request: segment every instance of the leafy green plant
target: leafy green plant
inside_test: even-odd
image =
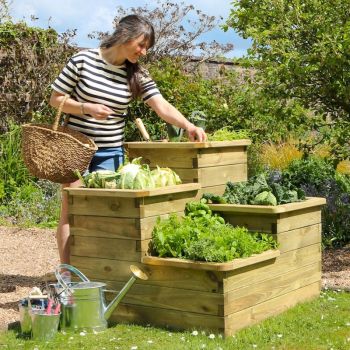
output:
[[[252,234],[244,227],[234,227],[225,223],[223,218],[217,215],[212,213],[208,206],[203,202],[190,202],[186,204],[185,217],[179,217],[175,214],[164,220],[158,219],[152,233],[152,247],[153,253],[162,257],[173,257],[212,262],[223,262],[260,253],[266,250],[276,248],[276,243],[273,238],[265,234],[260,233]]]

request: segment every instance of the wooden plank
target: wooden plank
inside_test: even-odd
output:
[[[163,214],[167,214],[175,212],[183,211],[187,202],[195,199],[197,191],[190,192],[185,192],[154,197],[147,197],[142,199],[142,202],[140,202],[140,217],[158,216]]]
[[[173,186],[168,186],[151,189],[143,189],[141,190],[137,189],[133,190],[123,189],[115,189],[93,188],[86,188],[82,187],[74,188],[71,187],[63,189],[73,196],[83,196],[104,197],[127,198],[137,198],[158,196],[166,194],[172,194],[184,192],[194,191],[200,189],[200,184],[191,182],[193,183],[185,183]]]
[[[139,219],[137,218],[120,218],[100,216],[70,215],[70,234],[76,236],[106,237],[107,238],[118,238],[144,240],[151,239],[154,226],[158,218],[164,219],[168,218],[170,214],[161,215]],[[179,216],[184,216],[184,211],[172,213]]]
[[[316,207],[315,210],[320,210],[322,205],[326,204],[325,198],[317,197],[309,197],[304,201],[274,206],[252,205],[226,204],[210,204],[210,208],[214,211],[234,213],[241,213],[264,214],[276,214],[293,212],[299,210],[308,208],[312,208]]]
[[[277,224],[277,233],[293,230],[299,228],[313,225],[317,224],[321,222],[321,212],[320,207],[311,207],[291,212],[281,213]]]
[[[233,313],[225,317],[225,336],[231,336],[238,330],[255,324],[270,317],[275,316],[283,312],[299,303],[311,300],[319,296],[320,292],[320,282],[316,282],[309,285],[282,295],[236,313]]]
[[[277,224],[278,214],[264,215],[265,214],[239,213],[219,212],[226,222],[234,226],[239,226],[246,227],[248,230],[253,231],[271,233],[276,233],[277,228]]]
[[[202,149],[198,150],[198,155],[196,161],[196,167],[201,168],[217,166],[235,164],[247,164],[247,152],[245,146],[236,146],[238,147],[214,148],[210,148]]]
[[[113,313],[109,321],[111,324],[122,323],[146,325],[165,327],[171,329],[183,330],[184,329],[192,329],[194,328],[199,329],[210,330],[218,332],[223,332],[224,324],[224,317],[211,315],[200,314],[167,309],[162,308],[158,308],[120,303]]]
[[[74,215],[70,215],[70,234],[74,236],[82,236],[99,237],[114,238],[137,239],[142,239],[140,229],[139,220],[134,218],[121,218],[100,216]]]
[[[115,260],[99,258],[85,257],[71,255],[71,264],[80,270],[90,279],[96,281],[103,280],[107,280],[125,282],[131,277],[130,265],[137,265],[148,275],[149,279],[147,283],[151,285],[170,287],[186,289],[211,292],[222,292],[223,288],[223,272],[199,270],[193,270],[164,266],[154,266],[128,261]]]
[[[206,270],[211,271],[229,271],[241,268],[245,266],[252,265],[256,264],[262,261],[273,259],[280,255],[279,250],[270,250],[260,254],[252,255],[251,257],[243,258],[236,259],[229,262],[222,263],[210,262],[195,261],[191,260],[174,258],[162,258],[151,256],[144,256],[141,261],[145,264],[163,266],[171,266],[186,269]]]
[[[85,196],[75,196],[69,195],[69,214],[91,216],[114,217],[125,218],[123,217],[136,218],[140,218],[140,209],[137,204],[136,199],[132,198],[105,197]]]
[[[247,176],[247,163],[242,163],[238,164],[227,165],[212,167],[203,168],[199,169],[199,182],[203,188],[204,187],[213,186],[225,184],[229,181],[235,182],[239,181]]]
[[[129,157],[132,159],[142,157],[141,162],[148,165],[152,168],[154,168],[158,165],[160,167],[181,168],[185,168],[192,169],[196,163],[197,156],[198,150],[194,149],[180,149],[174,148],[173,150],[169,149],[163,149],[155,148],[151,149],[143,148],[137,148],[129,150]]]
[[[176,310],[186,312],[193,312],[205,315],[223,316],[223,311],[224,295],[221,293],[216,293],[193,290],[178,288],[169,288],[169,287],[149,285],[148,281],[141,281],[140,283],[137,281],[128,292],[123,299],[123,303],[131,305],[139,305],[172,310]],[[116,291],[120,291],[124,287],[125,283],[123,282],[109,281],[104,280],[103,282],[107,284],[107,289],[111,289]],[[109,293],[107,299],[112,299],[115,293]]]
[[[225,305],[224,309],[225,315],[231,314],[250,307],[252,306],[288,293],[321,280],[321,266],[320,261],[293,271],[279,275],[257,283],[254,280],[250,285],[225,293]]]
[[[224,279],[224,289],[225,293],[234,290],[244,287],[251,284],[253,280],[255,283],[259,283],[273,276],[277,277],[282,274],[287,274],[294,270],[300,269],[313,263],[317,263],[321,261],[321,244],[314,244],[295,250],[286,252],[282,254],[274,260],[265,261],[255,265],[248,266],[238,270],[234,270],[230,272],[225,272]]]
[[[141,261],[142,252],[137,252],[137,244],[135,240],[125,239],[116,239],[104,238],[73,236],[71,244],[71,254],[78,256],[92,257],[108,259],[124,260],[131,261]]]
[[[251,144],[251,141],[248,139],[240,139],[242,140],[222,141],[196,142],[125,142],[124,145],[128,150],[135,149],[153,149],[151,148],[160,149],[164,148],[167,149],[195,149],[215,147],[224,147],[243,146],[247,146]]]
[[[283,253],[300,248],[319,243],[321,243],[322,238],[321,235],[321,224],[315,224],[313,225],[307,226],[292,230],[282,232],[273,236],[279,244],[279,249],[281,253]]]

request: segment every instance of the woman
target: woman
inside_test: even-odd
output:
[[[68,126],[85,134],[93,139],[99,148],[92,160],[89,168],[90,172],[101,169],[116,170],[123,159],[123,142],[126,110],[132,99],[139,97],[165,121],[186,130],[191,141],[206,141],[205,132],[191,123],[173,106],[164,99],[147,72],[140,67],[137,62],[140,57],[146,55],[147,49],[153,46],[155,38],[153,26],[145,18],[135,15],[130,15],[121,19],[112,35],[103,40],[99,48],[79,52],[71,58],[61,73],[52,85],[53,90],[50,101],[50,105],[57,108],[66,93],[70,95],[64,105],[62,111],[70,115]],[[67,194],[63,192],[62,197],[61,216],[56,235],[61,263],[69,263],[69,244],[68,201]],[[63,184],[62,187],[76,187],[82,184],[77,181],[69,184]]]

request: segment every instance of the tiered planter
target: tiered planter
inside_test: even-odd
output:
[[[247,181],[247,146],[251,144],[250,140],[244,139],[234,141],[196,142],[134,142],[124,143],[130,158],[142,157],[144,163],[150,164],[151,169],[157,166],[164,167],[170,167],[178,174],[184,183],[190,183],[197,182],[201,184],[202,189],[199,193],[199,198],[203,192],[208,192],[222,195],[227,181]]]
[[[220,143],[220,147],[215,143],[128,143],[130,158],[141,157],[152,166],[159,165],[173,168],[185,182],[194,181],[199,182],[151,190],[121,190],[68,188],[71,232],[71,263],[93,280],[106,282],[109,289],[120,290],[130,278],[130,264],[139,265],[149,276],[148,281],[137,281],[112,315],[110,321],[167,326],[179,329],[205,329],[231,336],[239,329],[256,323],[268,317],[278,314],[299,302],[318,296],[320,291],[321,269],[321,208],[326,202],[321,198],[309,198],[305,201],[272,207],[232,205],[211,205],[212,210],[219,212],[232,224],[246,226],[249,230],[266,232],[274,236],[280,245],[278,250],[265,252],[255,256],[226,263],[212,263],[185,261],[177,259],[164,259],[147,256],[152,230],[158,216],[165,217],[170,213],[182,214],[186,203],[199,197],[199,192],[223,193],[226,181],[243,181],[247,178],[246,151],[249,140]]]

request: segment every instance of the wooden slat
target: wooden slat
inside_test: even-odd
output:
[[[235,226],[243,226],[252,231],[257,231],[278,234],[287,231],[318,224],[321,222],[321,212],[318,206],[314,208],[308,208],[287,213],[277,214],[250,213],[242,212],[244,213],[234,212],[224,212],[218,211],[225,220],[227,222]]]
[[[75,196],[82,196],[103,197],[126,198],[137,198],[158,196],[168,194],[172,194],[184,192],[193,191],[200,189],[200,184],[191,182],[193,183],[185,183],[173,186],[168,186],[151,189],[133,190],[115,189],[93,188],[86,188],[82,187],[74,188],[70,187],[65,189],[70,195]]]
[[[138,265],[149,277],[147,283],[151,285],[187,289],[199,291],[216,292],[222,292],[223,272],[199,270],[192,270],[173,267],[144,265],[145,264],[127,261],[75,256],[71,255],[71,264],[80,270],[90,279],[95,281],[104,280],[109,280],[125,282],[131,277],[130,265]]]
[[[264,214],[276,214],[293,212],[299,210],[308,208],[312,208],[316,207],[315,211],[316,210],[320,210],[320,207],[326,203],[325,198],[317,197],[309,197],[304,201],[291,203],[280,205],[274,206],[252,205],[225,204],[210,204],[210,208],[214,211],[234,213],[241,213]]]
[[[199,150],[197,160],[197,167],[201,168],[225,165],[236,164],[247,164],[247,152],[245,146],[236,147],[218,148],[211,148],[203,149]]]
[[[277,241],[279,245],[279,249],[281,253],[319,243],[321,243],[322,238],[321,237],[321,224],[315,224],[313,225],[307,226],[292,230],[288,231],[285,231],[273,236]]]
[[[248,139],[240,139],[242,140],[224,141],[197,142],[125,142],[124,145],[128,150],[135,149],[153,149],[151,148],[160,149],[164,148],[167,149],[195,149],[215,147],[224,147],[243,146],[247,146],[251,144],[251,141]]]
[[[277,233],[293,230],[299,228],[313,225],[317,224],[321,222],[321,212],[320,207],[311,207],[303,209],[293,212],[281,213],[277,225]]]
[[[149,285],[147,281],[141,281],[140,283],[136,282],[130,289],[123,299],[123,303],[131,305],[139,305],[158,308],[188,312],[193,312],[205,315],[223,316],[223,309],[224,295],[221,293],[214,293],[195,290],[183,289],[179,285],[179,288],[173,288]],[[107,289],[119,291],[124,287],[125,283],[112,281],[101,281],[107,284]],[[117,294],[109,292],[108,299],[112,299]]]
[[[132,198],[122,198],[86,196],[73,196],[69,195],[69,214],[91,216],[114,217],[125,218],[123,217],[136,218],[140,218],[140,209],[137,205],[136,199]]]
[[[276,232],[277,226],[278,214],[265,215],[263,214],[242,213],[237,213],[219,212],[223,217],[227,223],[229,223],[234,226],[239,226],[246,227],[248,230],[253,231],[272,233]]]
[[[321,270],[320,261],[290,272],[273,277],[258,283],[252,281],[250,285],[225,293],[225,306],[224,311],[226,315],[248,308],[265,301],[270,300],[279,296],[321,280]]]
[[[137,239],[142,239],[140,229],[138,224],[139,220],[134,218],[121,218],[100,216],[72,215],[70,217],[70,234],[76,236],[84,236],[99,237],[114,238]]]
[[[154,168],[158,165],[160,167],[181,168],[185,168],[189,169],[193,168],[196,163],[197,156],[198,150],[194,149],[178,149],[174,148],[174,150],[168,149],[161,149],[157,148],[151,149],[144,148],[136,149],[130,149],[129,156],[132,159],[142,157],[141,162],[147,164],[152,168]]]
[[[225,336],[231,336],[238,330],[255,324],[265,319],[279,314],[296,305],[297,303],[307,301],[318,297],[320,293],[320,282],[316,282],[309,285],[267,301],[225,317]]]
[[[213,167],[201,168],[199,176],[199,181],[202,187],[214,186],[218,185],[225,184],[229,181],[235,182],[240,181],[242,177],[246,178],[247,174],[247,163],[242,163],[240,164],[226,165]]]
[[[144,256],[141,261],[145,264],[163,266],[171,266],[186,269],[206,270],[211,271],[229,271],[241,268],[245,266],[252,265],[256,264],[262,261],[273,259],[280,255],[279,250],[270,250],[260,254],[254,255],[250,257],[237,259],[233,260],[229,262],[222,263],[208,262],[194,261],[185,259],[171,258],[162,258],[150,256]]]
[[[123,260],[132,261],[140,261],[142,253],[137,251],[137,244],[135,240],[125,239],[116,239],[104,238],[73,236],[73,241],[71,245],[71,255],[90,257],[109,259]]]
[[[120,303],[109,320],[111,324],[122,323],[146,325],[166,327],[172,329],[176,329],[180,330],[197,328],[219,332],[223,332],[224,322],[224,317],[179,311],[175,310],[166,309]]]
[[[234,270],[230,272],[226,272],[224,278],[224,293],[250,285],[252,282],[259,283],[271,277],[276,277],[282,274],[287,274],[294,270],[302,268],[313,263],[319,263],[321,260],[321,244],[314,244],[309,246],[308,246],[282,254],[274,260],[265,261],[255,265],[248,266],[238,270]]]
[[[140,216],[143,218],[151,216],[157,216],[170,213],[184,211],[187,202],[195,199],[197,191],[193,191],[189,192],[185,192],[173,194],[168,194],[161,196],[153,197],[149,197],[143,198],[140,204]]]

